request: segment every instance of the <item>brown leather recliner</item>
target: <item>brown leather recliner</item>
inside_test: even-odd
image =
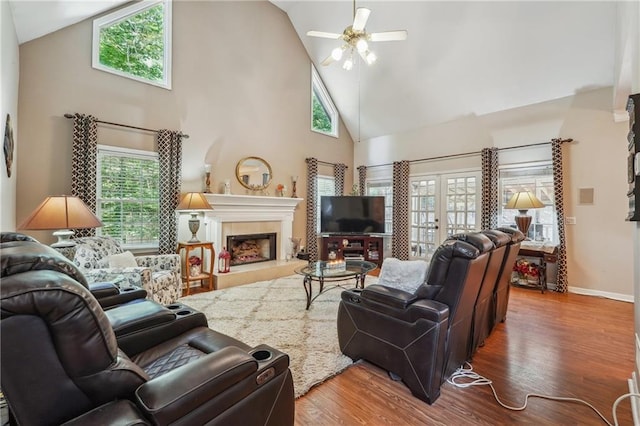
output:
[[[495,247],[490,251],[488,263],[473,310],[473,317],[468,357],[471,358],[489,335],[493,328],[495,312],[494,301],[494,294],[497,281],[502,269],[507,247],[511,240],[510,236],[499,231],[493,230],[488,230],[480,232],[489,238]],[[475,234],[462,233],[451,236],[450,238],[465,240]]]
[[[495,303],[495,313],[492,329],[499,323],[505,321],[507,312],[510,288],[510,282],[513,269],[522,241],[525,239],[525,235],[520,231],[514,228],[504,227],[497,228],[497,230],[507,234],[511,237],[511,242],[507,246],[504,262],[499,276],[494,295]]]
[[[0,287],[0,336],[1,340],[0,367],[1,387],[10,409],[18,424],[36,425],[69,423],[74,424],[246,424],[279,425],[294,424],[293,384],[287,355],[266,345],[251,348],[243,343],[199,324],[202,314],[184,305],[177,306],[176,319],[170,328],[146,327],[144,331],[135,328],[135,340],[127,354],[120,348],[109,319],[92,294],[76,280],[72,270],[64,271],[47,260],[20,264],[17,258],[2,256],[2,281]]]
[[[474,306],[493,244],[486,236],[476,233],[466,241],[448,239],[436,249],[429,266],[426,282],[413,294],[380,285],[371,285],[362,290],[348,290],[343,292],[339,308],[337,324],[340,348],[344,354],[354,359],[365,359],[399,376],[415,396],[431,404],[439,397],[441,383],[467,360]]]

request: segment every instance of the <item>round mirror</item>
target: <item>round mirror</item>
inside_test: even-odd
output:
[[[264,159],[257,157],[246,157],[238,162],[236,169],[236,176],[239,182],[246,188],[252,190],[263,190],[267,188],[271,181],[272,177],[272,171],[270,166]]]

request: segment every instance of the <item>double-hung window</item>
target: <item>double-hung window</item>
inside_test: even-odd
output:
[[[97,234],[110,236],[121,242],[124,247],[130,249],[140,249],[157,248],[159,237],[159,165],[157,153],[153,152],[99,145],[98,149],[96,213],[103,223],[102,227],[97,229]]]
[[[500,180],[500,208],[499,225],[515,227],[515,216],[519,210],[509,209],[504,209],[504,206],[513,194],[522,191],[530,191],[545,204],[544,208],[528,210],[527,214],[532,217],[532,223],[529,229],[529,239],[540,241],[547,241],[558,244],[557,220],[554,200],[553,171],[551,162],[545,162],[525,166],[519,165],[513,167],[509,166],[501,167],[499,172]]]
[[[331,196],[335,195],[335,178],[330,176],[317,176],[317,188],[316,209],[317,231],[319,234],[320,232],[321,201],[321,196]]]
[[[392,181],[369,181],[367,184],[366,193],[370,196],[385,196],[385,233],[392,234],[393,230],[393,188]]]

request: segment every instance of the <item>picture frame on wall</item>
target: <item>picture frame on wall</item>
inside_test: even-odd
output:
[[[10,179],[12,171],[13,156],[14,146],[14,140],[10,114],[7,114],[6,119],[4,139],[4,147],[3,147],[5,159],[6,169],[7,175]]]

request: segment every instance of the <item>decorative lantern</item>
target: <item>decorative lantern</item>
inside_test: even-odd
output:
[[[230,263],[231,257],[230,253],[226,250],[226,247],[223,247],[222,251],[219,253],[218,260],[218,269],[219,273],[226,273],[230,271]]]

